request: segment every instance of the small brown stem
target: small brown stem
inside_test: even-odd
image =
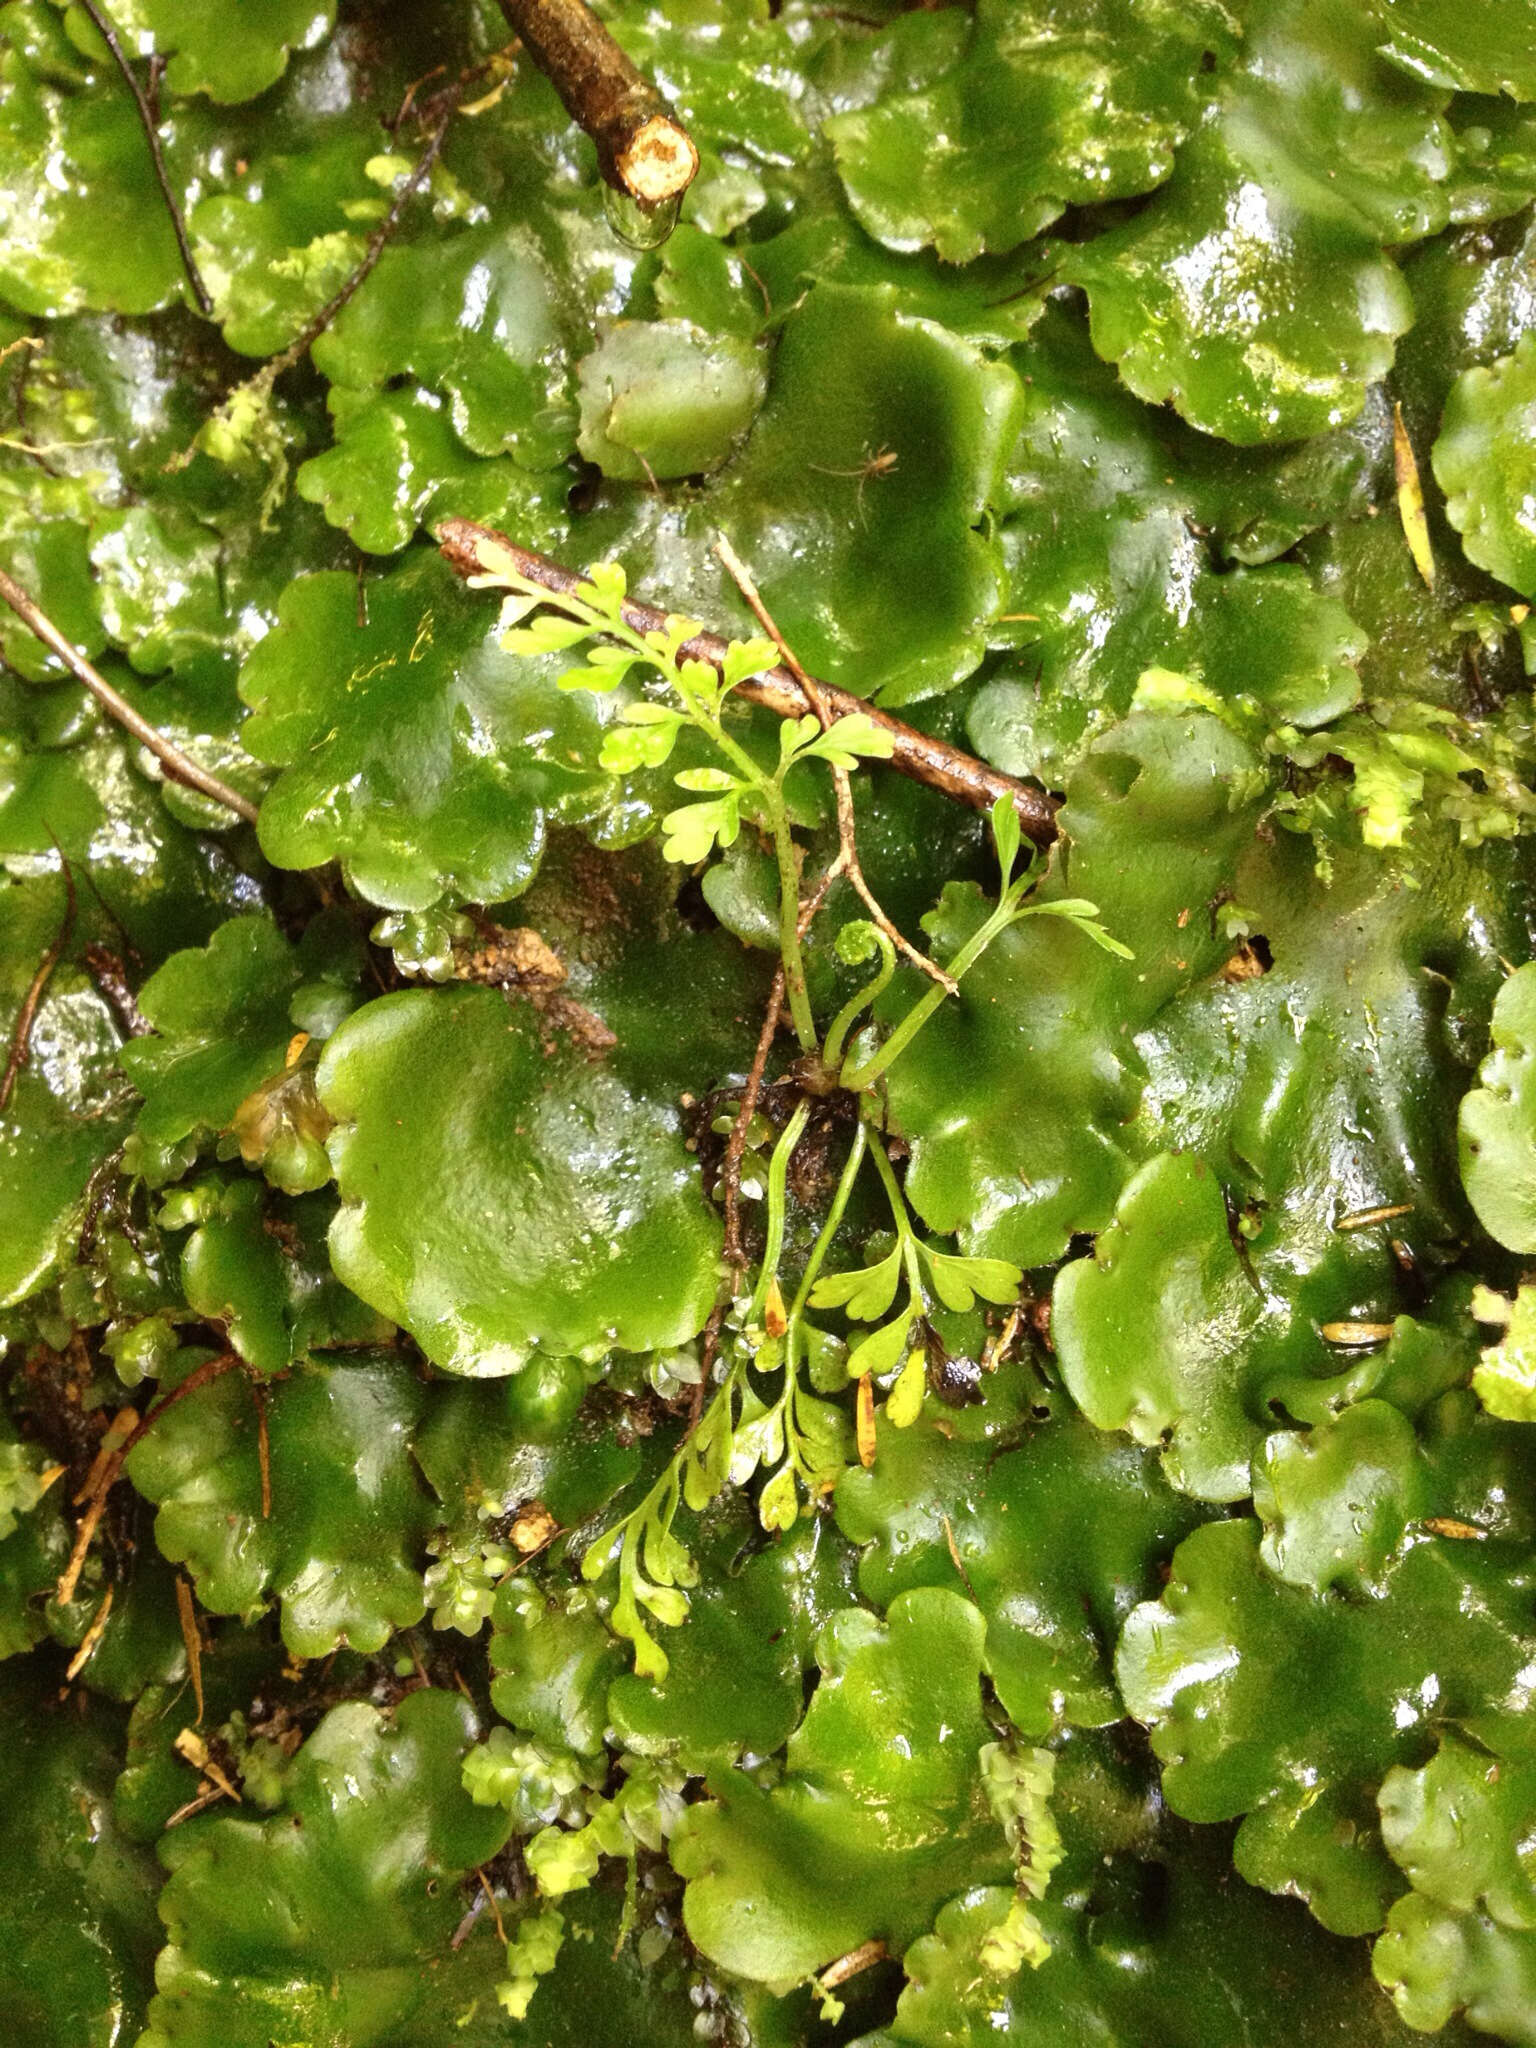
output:
[[[86,1632],[65,1671],[66,1682],[76,1678],[95,1651],[108,1622],[116,1589],[109,1586]]]
[[[757,1105],[768,1055],[779,1025],[785,990],[785,975],[782,961],[775,971],[755,1052],[726,1148],[721,1177],[724,1196],[724,1240],[722,1256],[726,1263],[739,1271],[746,1263],[740,1232],[740,1175],[748,1128]]]
[[[502,12],[538,68],[550,79],[570,115],[596,144],[600,170],[607,183],[643,207],[652,208],[678,200],[699,171],[699,152],[669,103],[634,64],[582,0],[501,0]]]
[[[741,1102],[728,1141],[720,1179],[724,1192],[725,1232],[722,1259],[732,1270],[730,1278],[732,1295],[740,1272],[747,1262],[740,1241],[740,1175],[746,1135],[760,1092],[769,1050],[781,1020],[785,989],[785,971],[781,960],[771,985],[763,1024]],[[719,1297],[702,1332],[701,1374],[691,1396],[688,1429],[690,1436],[698,1424],[715,1360],[729,1296]],[[802,939],[841,868],[841,852],[819,881],[811,896],[802,903],[796,925]]]
[[[0,597],[40,640],[57,655],[71,675],[97,698],[107,712],[159,760],[168,778],[214,800],[250,824],[257,822],[258,810],[248,799],[196,764],[145,720],[99,673],[12,578],[0,570]]]
[[[259,1381],[253,1378],[249,1384],[257,1422],[257,1447],[260,1489],[261,1515],[263,1520],[269,1520],[272,1512],[272,1493],[269,1428],[265,1392]]]
[[[816,684],[822,701],[835,718],[861,712],[883,729],[893,741],[889,767],[970,808],[986,812],[1001,796],[1013,804],[1023,831],[1037,847],[1045,848],[1057,839],[1056,803],[1050,796],[897,719],[873,703],[821,681]],[[465,519],[449,517],[436,528],[440,548],[449,564],[465,579],[487,573],[478,551],[483,542],[511,555],[521,573],[557,595],[570,594],[584,579],[546,556],[523,548],[499,531]],[[802,717],[814,709],[801,683],[785,665],[738,684],[736,694],[783,717]],[[729,643],[717,634],[701,632],[685,644],[681,653],[720,669]],[[664,630],[667,613],[643,604],[626,601],[621,610],[626,623],[640,633]]]
[[[71,1555],[57,1586],[56,1599],[65,1605],[74,1595],[89,1547],[102,1516],[109,1495],[132,1451],[168,1409],[242,1363],[237,1354],[229,1351],[195,1367],[181,1383],[157,1401],[100,1469],[87,1510],[79,1525]]]
[[[879,926],[900,952],[952,994],[958,994],[958,985],[944,969],[908,941],[885,912],[868,885],[859,860],[850,776],[845,768],[832,765],[841,854],[841,868]],[[761,626],[779,649],[787,668],[800,686],[825,732],[835,723],[819,684],[805,671],[771,615],[748,570],[725,535],[720,534],[714,550]]]
[[[133,96],[151,156],[155,176],[169,213],[183,269],[200,311],[210,319],[214,312],[213,302],[193,257],[183,216],[169,179],[159,139],[157,113],[126,56],[112,24],[94,0],[78,0],[100,36]]]
[[[202,1645],[191,1586],[179,1572],[176,1578],[176,1596],[179,1620],[196,1707],[196,1726],[203,1722],[205,1708],[201,1664]]]
[[[76,917],[77,901],[71,865],[60,851],[66,894],[65,912],[57,934],[39,964],[18,1011],[4,1073],[0,1080],[0,1113],[7,1108],[21,1070],[29,1058],[31,1032],[47,983],[70,941]]]

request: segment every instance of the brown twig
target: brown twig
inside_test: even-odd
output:
[[[194,1368],[183,1381],[154,1404],[100,1468],[86,1512],[77,1528],[75,1543],[55,1594],[61,1605],[73,1598],[85,1559],[111,1490],[121,1473],[127,1457],[167,1410],[221,1375],[242,1365],[238,1354],[229,1351]]]
[[[596,144],[600,170],[607,183],[646,209],[678,201],[700,169],[698,150],[670,104],[634,64],[582,0],[500,0],[503,13],[536,65],[550,80],[570,115]]]
[[[80,5],[96,29],[133,96],[152,159],[154,173],[171,220],[183,269],[200,311],[206,317],[213,317],[214,304],[194,260],[181,210],[171,186],[159,140],[157,114],[131,66],[112,24],[94,0],[80,0]]]
[[[0,597],[40,640],[57,655],[71,675],[97,698],[107,712],[159,760],[167,777],[219,803],[245,821],[255,824],[258,810],[248,799],[196,764],[145,720],[71,643],[24,590],[11,577],[0,570]]]
[[[31,1032],[47,983],[70,941],[76,917],[77,902],[72,870],[69,861],[60,851],[66,894],[65,912],[57,934],[39,964],[18,1011],[4,1073],[0,1080],[0,1113],[7,1108],[20,1073],[29,1058]]]
[[[937,963],[910,943],[894,924],[872,892],[864,876],[857,851],[855,819],[850,777],[846,769],[832,764],[840,845],[837,866],[846,876],[875,921],[900,952],[953,995],[958,993],[958,983]],[[764,631],[779,649],[787,668],[801,687],[824,732],[835,723],[819,684],[806,672],[791,649],[762,598],[753,578],[725,534],[720,534],[714,550]]]
[[[1001,796],[1012,802],[1024,833],[1041,849],[1057,838],[1056,803],[1048,794],[983,763],[931,735],[920,732],[873,704],[820,680],[816,689],[834,718],[861,712],[883,729],[893,741],[887,766],[970,808],[987,812]],[[478,551],[484,542],[511,555],[521,573],[557,595],[568,594],[581,585],[582,577],[547,557],[524,548],[499,531],[466,519],[448,518],[436,528],[440,549],[455,571],[466,578],[487,573]],[[782,665],[737,686],[736,694],[783,717],[803,717],[813,708],[800,681]],[[720,668],[729,643],[717,634],[702,632],[683,645],[682,654]],[[626,623],[641,633],[664,630],[667,613],[629,600],[621,608]]]

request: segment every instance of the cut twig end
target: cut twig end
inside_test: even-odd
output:
[[[686,131],[668,114],[656,114],[646,119],[615,157],[615,171],[631,196],[642,206],[655,207],[677,200],[697,176],[700,161],[697,149]]]

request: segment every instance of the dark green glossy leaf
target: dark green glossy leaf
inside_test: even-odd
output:
[[[228,1816],[194,1821],[165,1838],[161,1856],[172,1872],[160,1900],[169,1940],[156,1968],[157,1991],[142,2048],[222,2042],[229,2048],[267,2048],[271,2039],[301,2036],[314,2048],[368,2048],[412,2036],[415,2017],[429,2014],[435,1998],[430,1965],[444,1955],[463,1907],[457,1879],[498,1850],[508,1830],[504,1813],[474,1806],[459,1786],[461,1759],[477,1732],[473,1710],[457,1695],[428,1689],[406,1697],[390,1717],[359,1701],[333,1708],[286,1773],[284,1809],[267,1821]]]
[[[255,1180],[241,1177],[221,1195],[216,1211],[188,1236],[182,1252],[182,1279],[189,1306],[200,1315],[227,1325],[231,1344],[255,1371],[265,1374],[281,1371],[317,1350],[388,1342],[392,1327],[349,1292],[332,1274],[326,1248],[327,1231],[335,1211],[334,1200],[310,1196],[280,1207]]]
[[[1420,2034],[1440,2030],[1457,2012],[1464,2012],[1471,2027],[1521,2048],[1536,2040],[1531,2018],[1536,2009],[1536,1937],[1499,1926],[1484,1916],[1453,1912],[1413,1892],[1393,1905],[1385,1932],[1375,1946],[1373,1965],[1378,1981],[1390,1992],[1403,2019]]]
[[[685,1342],[700,1330],[715,1295],[719,1226],[705,1204],[669,1104],[636,1093],[574,1046],[549,1043],[530,1012],[488,991],[401,994],[366,1006],[329,1043],[319,1072],[321,1097],[339,1125],[330,1143],[344,1206],[331,1234],[336,1271],[362,1298],[410,1330],[437,1364],[472,1377],[517,1372],[537,1347],[556,1354],[663,1348]],[[456,1093],[436,1098],[417,1085],[423,1073],[454,1073]]]
[[[1435,476],[1447,494],[1446,516],[1461,534],[1468,558],[1527,597],[1536,596],[1536,518],[1531,509],[1536,492],[1536,335],[1526,335],[1515,352],[1484,369],[1468,370],[1453,388],[1433,455]]]
[[[164,84],[173,93],[204,93],[217,102],[228,103],[252,99],[282,75],[291,47],[309,48],[324,39],[335,19],[335,0],[259,0],[214,21],[195,0],[114,0],[109,15],[119,33],[139,55],[153,51],[166,59]],[[68,27],[88,51],[100,47],[84,10],[74,9]]]
[[[242,670],[240,692],[255,714],[243,734],[250,751],[284,770],[263,804],[260,831],[266,853],[283,866],[306,867],[339,857],[354,888],[386,909],[426,909],[448,893],[462,900],[497,902],[522,892],[538,867],[545,840],[546,810],[568,792],[598,783],[595,758],[608,700],[556,691],[553,663],[534,665],[501,651],[494,606],[466,592],[436,555],[422,553],[368,585],[362,626],[355,578],[341,573],[304,577],[284,597],[281,624],[255,651]]]
[[[1222,950],[1201,907],[1217,892],[1252,827],[1265,778],[1251,749],[1211,718],[1197,713],[1185,719],[1133,716],[1099,741],[1074,776],[1061,823],[1072,844],[1069,889],[1094,901],[1109,932],[1136,951],[1133,963],[1107,956],[1062,920],[1027,919],[999,939],[890,1072],[890,1105],[912,1149],[908,1195],[933,1231],[960,1231],[963,1250],[1037,1266],[1061,1257],[1073,1232],[1103,1228],[1132,1167],[1127,1131],[1141,1086],[1133,1034],[1175,991],[1208,972]],[[977,892],[952,886],[930,923],[939,959],[949,958],[982,918]],[[902,1013],[893,994],[888,1014]]]
[[[1536,967],[1527,966],[1510,976],[1498,993],[1491,1022],[1493,1049],[1479,1070],[1479,1085],[1464,1097],[1460,1112],[1461,1169],[1469,1200],[1487,1231],[1517,1253],[1536,1250],[1536,1069]]]
[[[0,1829],[9,1877],[0,1911],[0,2026],[10,2040],[39,2048],[116,2048],[142,2021],[156,1941],[153,1906],[158,1876],[149,1858],[123,1841],[112,1820],[111,1789],[121,1733],[121,1716],[94,1703],[81,1702],[82,1711],[56,1702],[53,1671],[12,1664],[0,1684],[8,1734],[4,1745]]]
[[[873,1469],[846,1472],[836,1493],[839,1524],[853,1541],[867,1545],[858,1580],[863,1596],[882,1606],[916,1584],[960,1587],[974,1599],[987,1621],[986,1662],[1000,1700],[1016,1727],[1036,1741],[1061,1723],[1092,1726],[1118,1718],[1122,1710],[1113,1682],[1109,1647],[1131,1607],[1158,1584],[1157,1570],[1194,1519],[1191,1511],[1162,1485],[1154,1458],[1090,1427],[1062,1404],[1064,1411],[1037,1426],[1019,1426],[1020,1443],[962,1440],[927,1419],[902,1432],[882,1425]],[[1061,1528],[1069,1518],[1076,1532],[1070,1546],[1061,1543]]]
[[[136,1040],[123,1049],[123,1067],[145,1098],[138,1122],[139,1132],[155,1146],[168,1146],[193,1135],[228,1128],[240,1106],[259,1084],[282,1072],[293,1029],[287,1006],[299,982],[299,968],[286,941],[267,918],[243,917],[221,926],[205,948],[182,952],[166,963],[140,992],[140,1010],[157,1035]]]
[[[420,1620],[425,1607],[420,1574],[432,1510],[411,1457],[411,1435],[425,1407],[424,1390],[403,1359],[385,1354],[301,1367],[261,1393],[239,1373],[227,1373],[171,1408],[129,1457],[128,1474],[139,1491],[158,1506],[154,1537],[164,1556],[187,1567],[202,1603],[213,1612],[254,1618],[275,1598],[281,1603],[284,1641],[297,1656],[323,1656],[344,1641],[361,1650],[378,1650],[394,1630]],[[263,1512],[257,1399],[264,1404],[269,1445],[270,1515]]]
[[[1527,0],[1474,0],[1470,5],[1452,4],[1452,0],[1370,0],[1383,34],[1383,52],[1412,76],[1462,91],[1510,94],[1518,99],[1536,99],[1536,12]]]
[[[819,1518],[803,1520],[755,1555],[740,1556],[752,1533],[737,1516],[721,1516],[698,1549],[702,1583],[690,1599],[687,1624],[668,1637],[669,1673],[657,1682],[621,1670],[609,1687],[608,1710],[618,1740],[630,1751],[673,1759],[689,1773],[704,1773],[747,1752],[764,1757],[779,1749],[801,1720],[804,1674],[822,1625],[851,1595],[848,1554],[831,1527]]]
[[[977,666],[986,622],[998,605],[998,556],[980,528],[1006,447],[1019,387],[1011,372],[935,324],[899,312],[893,291],[821,285],[785,324],[764,409],[713,505],[711,523],[727,530],[804,665],[856,692],[898,705],[947,688]],[[884,454],[896,459],[871,473],[870,462]]]
[[[1348,1386],[1348,1368],[1316,1337],[1291,1378],[1280,1378],[1274,1324],[1284,1325],[1284,1306],[1273,1307],[1231,1241],[1224,1192],[1205,1162],[1189,1154],[1163,1154],[1144,1167],[1124,1190],[1113,1226],[1099,1237],[1093,1257],[1066,1266],[1053,1295],[1053,1330],[1066,1386],[1087,1415],[1100,1428],[1126,1429],[1145,1446],[1165,1445],[1164,1470],[1172,1485],[1201,1499],[1238,1500],[1250,1491],[1249,1462],[1274,1412],[1321,1414]]]
[[[1374,50],[1374,23],[1349,0],[1272,0],[1249,10],[1242,57],[1232,73],[1215,77],[1205,118],[1181,154],[1172,180],[1141,214],[1071,253],[1066,272],[1089,290],[1095,344],[1141,398],[1171,402],[1191,423],[1241,443],[1292,438],[1339,425],[1360,410],[1366,386],[1391,366],[1394,339],[1410,325],[1411,309],[1401,275],[1382,247],[1422,238],[1445,224],[1451,139],[1433,96],[1382,65]]]
[[[1460,1913],[1484,1912],[1502,1927],[1529,1930],[1536,1926],[1536,1855],[1531,1838],[1536,1816],[1536,1769],[1528,1763],[1499,1762],[1449,1732],[1435,1757],[1420,1769],[1395,1768],[1386,1775],[1379,1797],[1384,1844],[1420,1894]]]
[[[1376,1792],[1390,1767],[1420,1755],[1426,1725],[1456,1724],[1496,1752],[1522,1761],[1532,1753],[1525,1673],[1532,1657],[1529,1590],[1523,1565],[1480,1544],[1428,1536],[1408,1546],[1376,1595],[1355,1604],[1286,1587],[1267,1572],[1259,1555],[1259,1524],[1233,1521],[1200,1528],[1181,1545],[1164,1599],[1139,1608],[1126,1625],[1116,1669],[1131,1712],[1150,1726],[1175,1811],[1205,1821],[1248,1815],[1235,1846],[1238,1868],[1253,1882],[1296,1892],[1336,1932],[1376,1929],[1401,1880],[1382,1848],[1373,1809]]]
[[[986,1800],[976,1754],[988,1732],[978,1706],[984,1623],[970,1603],[949,1590],[922,1588],[898,1596],[884,1625],[862,1610],[847,1610],[828,1623],[817,1652],[823,1676],[804,1721],[790,1740],[785,1782],[766,1792],[744,1773],[722,1773],[712,1781],[713,1801],[689,1809],[671,1842],[673,1863],[687,1881],[684,1924],[703,1953],[739,1974],[783,1989],[874,1936],[898,1953],[927,1925],[939,1903],[965,1883],[1006,1876],[1009,1855]]]
[[[826,124],[853,209],[872,235],[900,251],[932,244],[944,260],[964,263],[986,250],[1008,250],[1049,225],[1067,206],[1123,198],[1147,191],[1168,177],[1175,150],[1197,115],[1193,79],[1206,48],[1223,46],[1230,31],[1219,10],[1178,1],[1137,9],[1122,0],[1091,0],[1065,14],[1054,6],[983,1],[962,63],[923,93],[896,95]]]
[[[1375,2048],[1407,2048],[1412,2039],[1374,1989],[1354,1947],[1324,1935],[1294,1903],[1275,1901],[1231,1878],[1222,1843],[1173,1839],[1163,1857],[1142,1863],[1131,1883],[1116,1871],[1070,1909],[1048,1898],[1039,1911],[1054,1950],[1043,1966],[1007,1977],[988,1972],[980,1961],[981,1943],[1006,1913],[1012,1894],[988,1887],[969,1891],[942,1910],[934,1932],[908,1951],[909,1982],[890,2028],[863,2038],[858,2048],[1173,2048],[1291,2048],[1291,2043],[1338,2038]]]
[[[526,543],[543,539],[563,504],[563,489],[552,490],[507,459],[488,459],[471,453],[454,433],[442,398],[422,387],[358,393],[334,387],[329,401],[336,431],[335,446],[305,463],[294,478],[298,495],[319,506],[330,523],[345,530],[366,552],[389,555],[405,547],[418,531],[448,516],[466,517],[517,533]]]

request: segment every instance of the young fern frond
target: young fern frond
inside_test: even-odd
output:
[[[997,937],[1027,915],[1066,919],[1111,954],[1130,955],[1099,923],[1096,906],[1081,899],[1025,900],[1034,885],[1013,804],[1001,798],[990,816],[1001,877],[999,900],[980,927],[881,1041],[869,1021],[896,970],[896,945],[883,912],[843,925],[833,947],[844,966],[875,965],[875,972],[837,1012],[823,1037],[811,1011],[802,950],[800,863],[785,791],[789,772],[816,763],[837,776],[891,753],[891,735],[865,714],[787,719],[779,728],[777,762],[765,766],[722,722],[730,692],[777,662],[780,650],[768,638],[731,642],[717,667],[683,652],[700,627],[688,618],[669,615],[663,628],[641,632],[625,619],[626,578],[618,564],[597,565],[573,591],[553,591],[524,575],[508,552],[482,541],[477,585],[503,592],[503,646],[534,658],[586,646],[586,659],[561,675],[561,687],[605,693],[642,674],[651,693],[625,705],[604,737],[599,763],[613,775],[666,767],[685,728],[705,737],[716,764],[679,769],[673,780],[691,798],[661,818],[663,856],[690,868],[734,844],[748,823],[771,841],[779,883],[779,932],[784,992],[801,1050],[860,1099],[859,1118],[836,1192],[787,1310],[779,1277],[786,1236],[789,1162],[811,1118],[810,1100],[797,1104],[774,1145],[766,1174],[764,1250],[750,1294],[725,1317],[720,1380],[698,1420],[634,1510],[591,1544],[581,1567],[591,1581],[618,1567],[610,1626],[633,1644],[637,1673],[663,1678],[669,1662],[651,1627],[681,1623],[698,1567],[673,1525],[682,1505],[699,1512],[726,1488],[764,1470],[758,1517],[770,1531],[792,1526],[802,1505],[828,1491],[849,1458],[851,1430],[841,1408],[808,1392],[801,1374],[812,1358],[836,1352],[837,1340],[808,1321],[809,1310],[841,1310],[851,1322],[876,1325],[846,1355],[847,1377],[859,1383],[867,1421],[873,1381],[886,1385],[885,1415],[898,1428],[917,1419],[926,1386],[925,1334],[934,1305],[955,1312],[1014,1301],[1023,1275],[1007,1261],[941,1252],[918,1236],[874,1117],[876,1084]],[[871,1155],[891,1210],[896,1243],[870,1267],[822,1275],[866,1155]],[[752,1382],[777,1373],[778,1392],[766,1402]]]

